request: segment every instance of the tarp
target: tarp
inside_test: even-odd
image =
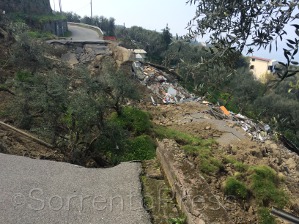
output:
[[[224,106],[220,106],[220,108],[225,115],[229,116],[230,114],[230,113]]]

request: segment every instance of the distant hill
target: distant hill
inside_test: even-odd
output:
[[[15,13],[35,14],[50,14],[52,11],[49,0],[1,0],[0,3],[0,12],[5,11],[6,14]]]

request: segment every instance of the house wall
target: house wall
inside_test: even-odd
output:
[[[272,65],[271,61],[265,61],[256,59],[253,62],[251,58],[250,65],[250,69],[253,73],[256,79],[263,81],[266,77],[266,75],[272,73],[268,70],[268,66]],[[253,69],[252,67],[253,65]]]

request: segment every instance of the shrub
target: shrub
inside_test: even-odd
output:
[[[149,132],[149,131],[151,127],[151,123],[150,119],[149,114],[143,111],[133,107],[124,107],[123,110],[122,114],[118,117],[117,113],[113,113],[111,117],[111,121],[116,123],[120,125],[129,131],[131,131],[136,135],[138,135]]]
[[[123,157],[123,161],[140,160],[147,160],[154,159],[155,155],[156,155],[155,150],[156,152],[156,145],[155,143],[150,136],[146,135],[141,135],[128,142],[128,147]]]
[[[247,198],[248,194],[248,191],[245,185],[245,184],[238,180],[234,177],[230,177],[226,180],[225,184],[224,191],[226,195],[231,195],[235,196],[240,199],[244,199]]]

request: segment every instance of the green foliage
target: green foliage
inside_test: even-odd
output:
[[[147,160],[154,159],[156,154],[156,145],[152,138],[150,136],[146,135],[141,135],[129,141],[128,144],[126,152],[125,152],[122,160],[124,161],[139,160]]]
[[[206,174],[217,174],[223,167],[222,162],[214,158],[210,157],[207,157],[209,158],[199,156],[200,158],[199,163],[199,167],[200,171]]]
[[[168,220],[168,223],[171,224],[185,224],[186,222],[186,218],[184,217],[179,217],[177,218],[172,218]]]
[[[214,157],[211,147],[216,144],[213,139],[201,139],[193,136],[189,134],[185,133],[172,129],[161,126],[155,126],[154,129],[155,134],[160,138],[164,138],[173,139],[182,146],[181,147],[188,155],[196,157],[198,160],[198,167],[200,171],[206,174],[215,174],[219,172],[223,167],[222,163]]]
[[[167,26],[162,33],[155,31],[147,30],[141,27],[136,26],[130,27],[132,28],[127,28],[123,26],[117,26],[116,29],[116,37],[122,41],[122,46],[123,46],[129,49],[134,49],[138,48],[143,49],[147,52],[147,58],[153,62],[161,64],[163,59],[162,58],[163,53],[168,49],[171,39],[171,35]]]
[[[298,29],[299,29],[297,11],[297,3],[291,0],[273,2],[264,0],[262,1],[253,1],[249,0],[239,1],[235,1],[225,0],[220,2],[212,0],[201,1],[191,0],[187,0],[188,3],[197,5],[196,15],[189,24],[189,32],[192,37],[199,35],[209,35],[209,40],[214,46],[218,46],[220,50],[216,55],[225,56],[224,54],[232,49],[242,52],[248,46],[248,53],[253,53],[253,46],[260,48],[268,48],[271,53],[272,47],[278,49],[279,45],[278,39],[283,40],[287,43],[287,48],[283,48],[286,63],[281,63],[283,69],[276,69],[276,73],[281,80],[294,75],[299,71],[294,70],[290,67],[293,65],[298,65],[298,62],[293,60],[298,52],[298,46],[299,42],[298,38],[299,34]],[[288,39],[285,37],[288,26],[294,26],[293,36],[288,33]],[[194,22],[199,25],[194,27]],[[222,35],[225,31],[228,35]],[[275,14],[275,19],[271,16]]]
[[[29,31],[28,33],[29,37],[37,39],[47,40],[52,39],[54,39],[54,35],[48,32],[34,31]]]
[[[188,145],[182,146],[182,148],[187,154],[188,155],[196,156],[198,160],[198,165],[199,169],[202,173],[209,174],[215,174],[219,172],[223,167],[223,166],[222,162],[215,158],[214,157],[213,153],[210,147],[213,143],[211,141],[203,140],[198,144],[200,145],[196,146]]]
[[[33,73],[37,71],[37,69],[41,69],[46,67],[48,64],[47,65],[48,60],[44,57],[45,51],[46,48],[44,47],[43,43],[37,41],[33,38],[32,38],[28,32],[19,33],[19,31],[15,31],[15,36],[16,42],[13,44],[11,53],[10,64],[12,64],[18,68],[23,70],[25,69],[29,70]],[[17,29],[18,25],[16,27],[12,29]]]
[[[138,108],[130,107],[125,107],[122,112],[120,116],[117,115],[117,113],[112,114],[111,119],[111,121],[116,123],[120,125],[123,128],[132,132],[136,135],[138,135],[142,133],[147,133],[149,132],[151,127],[151,123],[150,118],[148,113],[137,109]]]
[[[32,25],[35,27],[37,27],[43,24],[50,22],[57,21],[66,20],[66,17],[62,14],[58,13],[50,14],[36,14],[18,13],[10,13],[9,16],[11,21],[20,22],[24,22],[27,24]]]
[[[242,182],[238,180],[234,177],[229,177],[225,182],[224,190],[225,194],[230,196],[234,196],[240,199],[246,199],[248,196],[248,191],[245,184]]]
[[[278,188],[279,183],[279,179],[277,176],[276,172],[274,170],[267,166],[255,166],[257,167],[253,167],[248,171],[252,173],[249,178],[251,183],[250,188],[253,194],[253,195],[261,207],[262,206],[268,206],[269,204],[273,204],[281,208],[285,206],[287,204],[288,200],[286,193]]]
[[[243,172],[247,171],[248,167],[248,165],[246,165],[240,162],[236,162],[234,163],[234,167],[237,171],[242,172]]]
[[[154,129],[155,134],[156,132],[157,137],[161,138],[166,138],[173,139],[179,143],[183,145],[191,145],[195,146],[198,145],[207,146],[211,145],[216,142],[213,139],[203,140],[186,133],[185,133],[172,129],[161,126],[155,126]]]
[[[263,207],[258,209],[259,223],[262,224],[276,224],[276,222],[274,216],[270,214],[270,212],[268,208],[265,208]]]

